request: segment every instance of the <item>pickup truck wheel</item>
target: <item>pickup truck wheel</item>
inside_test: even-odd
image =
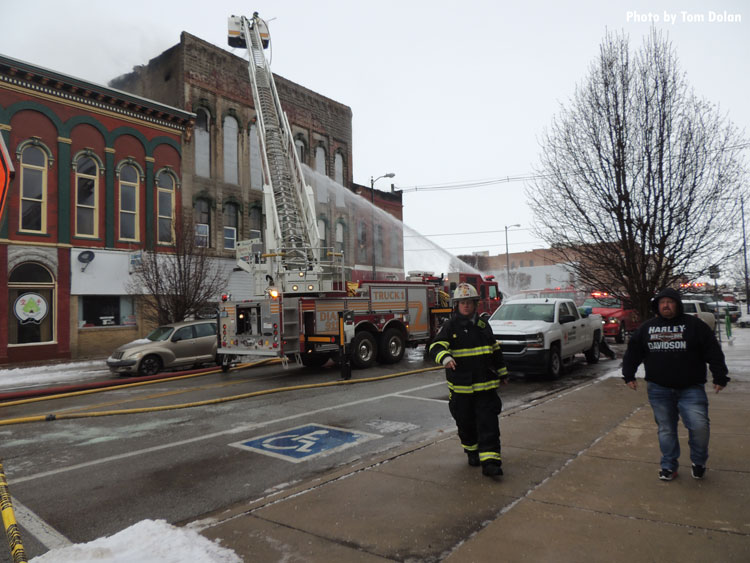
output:
[[[598,363],[600,356],[601,352],[599,346],[599,341],[600,335],[597,331],[594,336],[591,348],[585,351],[585,356],[587,363],[592,364]]]
[[[547,367],[547,375],[552,379],[558,379],[562,376],[563,370],[563,366],[560,348],[557,346],[551,346]]]
[[[382,363],[389,364],[399,362],[403,357],[405,349],[404,344],[404,337],[402,332],[395,328],[390,328],[382,334],[379,350],[379,359]]]
[[[620,344],[624,343],[625,339],[625,333],[626,333],[624,324],[622,322],[619,327],[619,331],[615,337],[615,342],[619,344]]]
[[[363,331],[356,334],[351,343],[351,360],[354,367],[361,369],[369,368],[373,365],[377,356],[377,344],[373,335],[366,331]]]

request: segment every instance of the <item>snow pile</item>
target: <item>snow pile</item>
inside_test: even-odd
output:
[[[75,382],[90,381],[94,379],[108,379],[113,377],[103,360],[94,360],[92,361],[57,363],[50,363],[46,365],[6,369],[0,369],[0,392],[24,388],[44,387],[48,386],[70,384]]]
[[[77,544],[49,551],[43,555],[32,559],[30,563],[83,563],[96,562],[119,563],[185,563],[189,562],[212,563],[242,563],[241,559],[230,549],[224,548],[202,536],[194,530],[174,527],[163,520],[144,520],[111,536],[97,539],[86,544]]]

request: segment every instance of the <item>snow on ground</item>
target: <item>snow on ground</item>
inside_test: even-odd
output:
[[[83,563],[96,562],[119,563],[184,563],[188,562],[205,563],[241,563],[242,561],[232,550],[222,547],[202,536],[196,530],[175,527],[162,520],[144,520],[111,536],[102,538],[83,544],[77,544],[52,550],[40,556],[33,558],[29,563]]]
[[[28,367],[0,369],[0,392],[8,392],[13,390],[62,385],[84,382],[99,379],[108,379],[113,376],[109,372],[104,359],[79,362],[61,363],[53,363]]]

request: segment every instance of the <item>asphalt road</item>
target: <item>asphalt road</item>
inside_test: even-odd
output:
[[[332,469],[381,452],[456,431],[447,407],[447,390],[442,369],[364,383],[289,390],[298,386],[339,381],[337,367],[310,369],[275,365],[216,374],[13,406],[0,406],[0,420],[88,412],[85,418],[0,426],[1,456],[28,557],[32,558],[66,541],[79,543],[110,535],[147,518],[179,523],[244,500],[260,498],[304,480],[309,480]],[[516,373],[500,391],[506,409],[549,396],[619,368],[620,359],[587,366],[581,357],[560,380],[528,379]],[[102,416],[93,413],[193,403],[278,388],[284,391],[205,406]],[[400,364],[353,372],[353,380],[378,377],[432,366],[422,362],[421,351],[412,351]],[[10,560],[6,549],[0,548],[0,561]]]

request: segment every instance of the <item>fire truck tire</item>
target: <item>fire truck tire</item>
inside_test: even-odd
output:
[[[221,367],[223,373],[227,373],[231,366],[231,364],[234,359],[233,355],[226,354],[222,354],[220,363]]]
[[[301,354],[301,361],[304,366],[310,368],[317,368],[321,367],[328,362],[330,358],[330,354],[319,354],[310,353],[306,354]]]
[[[380,344],[379,357],[380,362],[386,364],[398,363],[403,357],[405,349],[404,335],[401,331],[395,328],[390,328],[383,333]]]
[[[368,368],[374,365],[377,355],[377,343],[375,337],[367,331],[363,331],[356,334],[351,343],[351,360],[354,367],[361,369]]]
[[[619,330],[616,336],[615,337],[615,342],[619,344],[620,344],[624,343],[625,339],[625,333],[626,335],[625,327],[624,323],[620,323]]]

